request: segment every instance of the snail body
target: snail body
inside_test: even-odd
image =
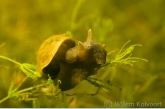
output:
[[[88,33],[87,41],[82,43],[81,41],[78,41],[77,47],[74,39],[70,37],[63,35],[56,35],[51,37],[44,41],[42,45],[40,47],[37,54],[37,67],[38,71],[43,73],[43,74],[47,75],[49,74],[54,81],[55,85],[59,79],[62,83],[58,87],[63,91],[65,91],[73,88],[83,80],[87,78],[89,76],[95,74],[102,64],[105,64],[106,60],[106,56],[107,52],[102,44],[92,41],[92,34],[90,29]]]

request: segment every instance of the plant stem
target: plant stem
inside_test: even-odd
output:
[[[28,77],[25,77],[23,80],[14,90],[17,91],[19,87],[23,84]]]
[[[7,57],[0,55],[0,58],[5,59],[14,63],[21,66],[22,65],[18,62]]]
[[[19,94],[20,94],[20,93],[28,91],[33,89],[37,87],[30,87],[16,92],[14,93]],[[38,87],[45,86],[42,84],[40,85],[36,86]]]
[[[1,100],[0,99],[0,104],[11,97],[13,96],[11,95],[15,95],[16,96],[22,93],[33,89],[36,88],[36,87],[30,87],[16,92],[13,92],[13,94],[11,93],[7,96]],[[45,85],[43,84],[39,85],[37,87],[40,87]]]
[[[71,19],[71,28],[69,29],[74,30],[75,29],[75,25],[76,19],[78,12],[78,11],[80,7],[84,1],[85,0],[78,0],[74,9]]]
[[[0,46],[0,48],[6,44],[4,43],[3,42]]]
[[[116,56],[117,56],[121,53],[123,49],[131,40],[129,40],[129,41],[125,43]]]
[[[0,99],[0,104],[11,97],[7,96],[6,97],[1,100]]]

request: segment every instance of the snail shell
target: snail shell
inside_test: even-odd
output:
[[[106,62],[106,56],[107,52],[105,49],[104,45],[100,44],[91,40],[92,36],[91,30],[89,30],[88,33],[87,41],[83,43],[79,41],[78,42],[77,47],[73,38],[63,35],[56,35],[51,37],[44,41],[42,45],[40,47],[37,54],[37,67],[38,71],[43,73],[44,74],[48,75],[49,74],[54,81],[56,85],[58,80],[61,80],[61,84],[59,86],[62,91],[65,91],[74,88],[76,85],[89,76],[95,74],[97,71],[101,66],[103,64]]]
[[[48,74],[53,78],[55,78],[57,76],[60,69],[60,64],[59,62],[63,60],[65,60],[65,55],[67,50],[75,46],[75,42],[73,38],[62,35],[54,35],[56,36],[52,36],[43,42],[38,51],[37,56],[37,65],[38,65],[37,67],[39,72],[43,72],[44,74]],[[53,76],[55,77],[52,77]]]

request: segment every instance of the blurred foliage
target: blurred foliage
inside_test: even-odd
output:
[[[94,93],[97,89],[86,81],[83,81],[73,89],[65,92],[59,96],[63,99],[56,100],[58,99],[52,97],[46,98],[41,98],[41,107],[104,107],[104,101],[109,100],[113,102],[118,101],[132,102],[135,103],[139,101],[142,102],[151,102],[155,103],[162,102],[162,106],[165,107],[165,94],[163,94],[165,90],[165,48],[165,19],[164,8],[165,0],[102,0],[98,1],[94,0],[67,0],[63,1],[57,0],[0,0],[0,55],[6,56],[18,61],[21,63],[27,63],[36,64],[36,52],[43,41],[52,35],[65,33],[65,32],[70,30],[76,40],[86,41],[87,31],[91,27],[93,34],[93,39],[98,42],[105,44],[108,52],[115,50],[119,50],[126,41],[131,40],[131,44],[139,43],[143,46],[134,50],[133,56],[141,57],[147,59],[149,63],[137,63],[132,67],[126,65],[106,67],[102,69],[94,76],[104,80],[109,79],[114,84],[123,89],[120,92],[117,88],[113,87],[111,92],[99,91],[98,95],[92,96],[88,95],[64,96],[64,94],[81,93]],[[20,72],[17,65],[1,59],[0,62],[0,99],[4,98],[7,94],[15,72]],[[14,99],[10,99],[0,104],[0,107],[32,107],[32,102],[28,101],[18,101]],[[109,54],[106,61],[108,61],[114,58],[116,54],[116,52]],[[31,85],[29,80],[20,88],[22,89]],[[21,75],[17,81],[18,85],[23,79],[24,75]]]

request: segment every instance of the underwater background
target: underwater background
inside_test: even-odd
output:
[[[41,107],[104,107],[106,99],[112,101],[112,107],[146,107],[142,105],[138,106],[137,102],[158,103],[162,104],[157,107],[165,107],[165,93],[164,95],[165,87],[165,0],[88,0],[14,0],[0,0],[0,55],[8,57],[22,63],[27,63],[36,64],[36,55],[37,51],[44,40],[53,35],[60,34],[70,31],[75,39],[83,42],[86,40],[88,29],[92,28],[93,40],[105,44],[107,51],[110,52],[114,50],[120,50],[123,45],[129,40],[132,40],[127,46],[135,44],[142,44],[142,47],[136,47],[132,55],[134,56],[143,58],[149,61],[146,63],[135,63],[133,67],[128,65],[108,66],[99,70],[96,76],[103,80],[110,79],[110,81],[118,87],[122,88],[122,91],[115,87],[111,87],[112,91],[107,92],[101,89],[97,95],[93,96],[85,94],[81,95],[82,93],[95,93],[98,88],[85,81],[83,81],[73,89],[66,92],[71,94],[76,93],[80,95],[74,96],[66,96],[59,101],[55,98],[48,98],[44,100],[41,100]],[[17,65],[3,59],[0,59],[0,99],[3,99],[7,95],[11,81],[12,81],[14,72],[20,72]],[[0,107],[32,107],[32,101],[20,101],[14,98],[11,98],[0,104]],[[132,103],[136,104],[135,106],[126,105],[116,106],[115,102]],[[116,53],[113,53],[107,56],[107,61],[113,59]],[[30,87],[28,83],[25,83],[22,88]]]

